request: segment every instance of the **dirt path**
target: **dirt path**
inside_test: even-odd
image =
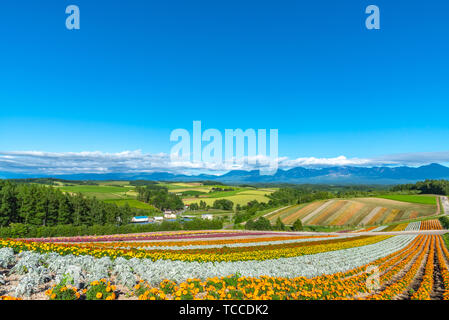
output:
[[[448,215],[449,215],[449,201],[447,196],[441,196],[440,199],[441,199],[442,207],[443,214]]]
[[[438,260],[437,250],[434,251],[436,251],[434,257],[434,267],[433,278],[434,282],[431,295],[430,295],[432,300],[442,300],[443,298],[444,288],[443,279],[441,273],[441,267]],[[440,246],[440,241],[436,242],[436,246]]]
[[[423,270],[426,264],[426,258],[430,251],[430,246],[431,244],[430,239],[424,239],[419,242],[419,250],[413,251],[409,254],[405,256],[392,267],[382,273],[382,276],[387,274],[389,272],[395,267],[399,265],[402,261],[410,259],[402,268],[392,275],[391,279],[385,282],[381,285],[381,289],[376,291],[377,292],[373,294],[378,294],[388,289],[389,287],[402,280],[411,269],[415,263],[420,263],[419,269],[413,277],[410,285],[401,293],[393,297],[392,299],[397,300],[409,299],[411,296],[409,289],[414,288],[418,288],[421,282]],[[425,252],[424,256],[422,254]],[[416,260],[420,259],[420,261]]]
[[[269,217],[268,216],[276,213],[283,210],[288,208],[293,206],[286,206],[281,208],[280,208],[270,212],[263,215],[261,216],[265,217]]]
[[[429,247],[426,249],[427,251],[422,260],[418,270],[410,284],[404,291],[402,294],[398,295],[398,297],[396,298],[410,300],[413,294],[420,288],[423,278],[425,271],[425,269],[427,262],[428,255],[430,254],[430,245],[432,244],[429,244]]]

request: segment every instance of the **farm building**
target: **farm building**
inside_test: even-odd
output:
[[[167,219],[176,219],[177,215],[176,217],[176,214],[168,213],[164,213],[164,218]]]
[[[203,219],[208,220],[213,220],[213,215],[209,214],[204,214],[200,217]]]
[[[136,216],[131,219],[131,223],[142,224],[150,223],[150,218],[147,216]]]
[[[155,218],[154,216],[154,221],[157,222],[162,222],[164,218],[165,217],[156,216]]]

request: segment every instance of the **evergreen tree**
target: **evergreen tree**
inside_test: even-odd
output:
[[[276,221],[275,228],[277,230],[284,231],[286,229],[285,225],[280,218],[279,216]]]
[[[59,199],[58,217],[57,220],[58,224],[62,224],[64,225],[73,223],[73,210],[69,199],[67,195],[62,195]]]
[[[293,226],[293,230],[296,231],[302,231],[303,229],[303,227],[301,219],[297,219],[294,223]]]
[[[18,222],[19,218],[18,213],[18,200],[13,185],[8,184],[2,188],[2,199],[0,209],[0,226],[6,226],[11,223]]]

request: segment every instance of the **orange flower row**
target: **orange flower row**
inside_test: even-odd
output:
[[[429,254],[428,254],[423,278],[419,288],[411,297],[412,300],[430,300],[430,295],[432,291],[434,281],[433,279],[433,275],[435,267],[434,263],[435,253],[435,247],[439,245],[439,239],[434,236],[432,238],[432,242]],[[434,244],[436,240],[436,245]]]
[[[444,300],[449,300],[449,272],[448,267],[445,259],[449,259],[449,252],[447,249],[441,236],[438,236],[439,241],[439,245],[437,247],[437,257],[440,267],[440,272],[443,279],[444,290],[443,297]]]
[[[392,281],[391,285],[387,285],[384,289],[377,293],[368,297],[368,299],[373,300],[383,300],[387,299],[389,300],[404,292],[404,290],[408,287],[418,271],[426,254],[429,252],[431,246],[435,244],[435,240],[432,235],[432,238],[426,236],[425,244],[420,247],[419,251],[415,254],[410,256],[404,260],[400,262],[397,266],[393,268],[393,272],[388,272],[387,275],[381,277],[381,283],[384,284],[388,281]],[[413,263],[409,269],[405,274],[405,275],[396,280],[392,277],[397,275],[398,272],[404,270],[409,263]]]
[[[420,230],[442,230],[443,228],[439,220],[435,219],[431,220],[426,220],[421,222],[421,225]]]

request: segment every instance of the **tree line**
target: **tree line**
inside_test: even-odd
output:
[[[413,191],[425,194],[449,195],[449,180],[426,180],[424,181],[420,181],[413,184],[405,184],[397,185],[391,188],[391,191],[395,192],[402,191],[400,192],[409,191]]]
[[[112,224],[116,225],[127,224],[133,216],[141,214],[141,210],[130,208],[127,204],[124,206],[117,206],[116,204],[108,203],[92,198],[87,198],[80,194],[70,194],[64,193],[56,188],[34,184],[25,184],[4,180],[0,182],[0,227],[5,227],[13,223],[19,223],[34,226],[50,226],[63,225],[86,226]]]
[[[181,198],[175,194],[169,192],[167,187],[154,184],[150,184],[148,185],[136,187],[136,191],[138,192],[138,200],[152,205],[160,210],[180,210],[184,208],[184,204]]]
[[[142,224],[103,225],[83,226],[64,225],[50,226],[34,226],[17,223],[13,223],[7,228],[0,228],[0,238],[20,238],[59,237],[83,236],[88,235],[104,235],[121,234],[134,233],[153,232],[179,230],[188,230],[221,229],[223,226],[223,221],[215,219],[214,220],[192,219],[194,220],[181,223],[177,221],[172,222],[164,221],[162,223]]]

